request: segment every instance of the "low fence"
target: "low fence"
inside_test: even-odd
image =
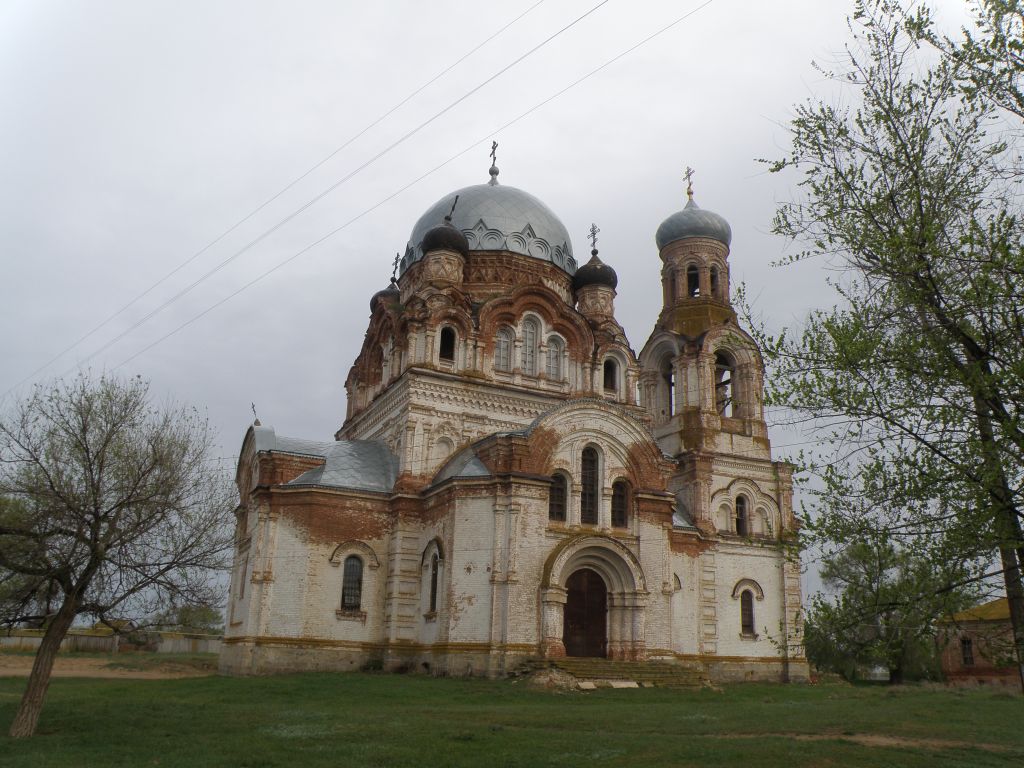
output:
[[[119,635],[108,629],[71,629],[62,641],[60,652],[79,652],[116,653],[122,650],[133,650],[163,653],[186,653],[191,654],[220,653],[222,636],[173,632],[155,632],[133,633],[130,639],[124,635]],[[0,650],[37,650],[42,641],[43,630],[14,629],[0,634]],[[145,642],[139,643],[140,638]]]

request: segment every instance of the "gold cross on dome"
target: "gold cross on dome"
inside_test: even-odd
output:
[[[601,230],[593,223],[590,229],[590,237],[592,249],[596,249],[597,235]]]
[[[496,152],[498,145],[497,141],[493,141],[491,150],[490,155],[492,161],[492,165],[496,165]]]
[[[693,193],[692,178],[695,173],[694,168],[687,166],[684,175],[686,179],[687,183],[687,187],[686,191],[689,198],[693,198]]]
[[[397,271],[401,257],[399,252],[398,254],[396,251],[396,255],[393,262],[393,267],[392,278],[393,282],[396,279]]]

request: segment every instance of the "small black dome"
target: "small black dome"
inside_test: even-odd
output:
[[[617,275],[613,268],[605,264],[597,257],[597,250],[593,250],[591,260],[577,270],[573,278],[573,286],[576,291],[588,285],[603,285],[614,289],[617,285]]]
[[[445,217],[445,222],[441,225],[432,228],[425,233],[422,242],[422,252],[426,254],[434,250],[445,250],[454,251],[466,257],[469,251],[469,245],[466,236],[452,225],[450,217]]]
[[[379,291],[372,296],[370,302],[370,309],[372,313],[376,306],[378,299],[382,299],[386,302],[393,302],[397,301],[400,295],[400,291],[396,282],[394,278],[386,288]]]

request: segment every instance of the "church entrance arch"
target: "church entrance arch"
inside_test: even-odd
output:
[[[572,656],[606,657],[612,659],[641,660],[645,658],[645,629],[647,590],[644,574],[636,557],[630,549],[612,537],[599,535],[582,535],[563,541],[546,560],[541,589],[542,654],[549,657]]]
[[[604,581],[598,573],[586,567],[576,571],[568,578],[566,585],[566,602],[564,607],[563,638],[566,655],[574,657],[605,657],[607,649],[607,588]]]

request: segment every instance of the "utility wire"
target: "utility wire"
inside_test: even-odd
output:
[[[76,348],[157,288],[194,261],[254,216],[298,184],[426,89],[546,1],[539,0],[440,72],[417,88],[383,114],[367,125],[319,161],[229,227],[220,234],[82,336],[4,392],[4,396],[34,377],[69,352]]]
[[[61,374],[64,376],[80,368],[86,363],[191,291],[200,284],[322,199],[423,129],[531,55],[596,11],[611,0],[603,0],[578,17],[493,74],[431,117],[421,123],[336,182],[328,187],[197,279],[109,341]]]
[[[510,127],[632,52],[676,26],[715,1],[705,0],[705,2],[628,48],[506,123],[473,142],[462,150],[376,203],[243,285],[236,290],[115,366],[114,370],[122,367],[203,317],[210,312],[335,235],[460,157],[466,154],[491,137]]]

